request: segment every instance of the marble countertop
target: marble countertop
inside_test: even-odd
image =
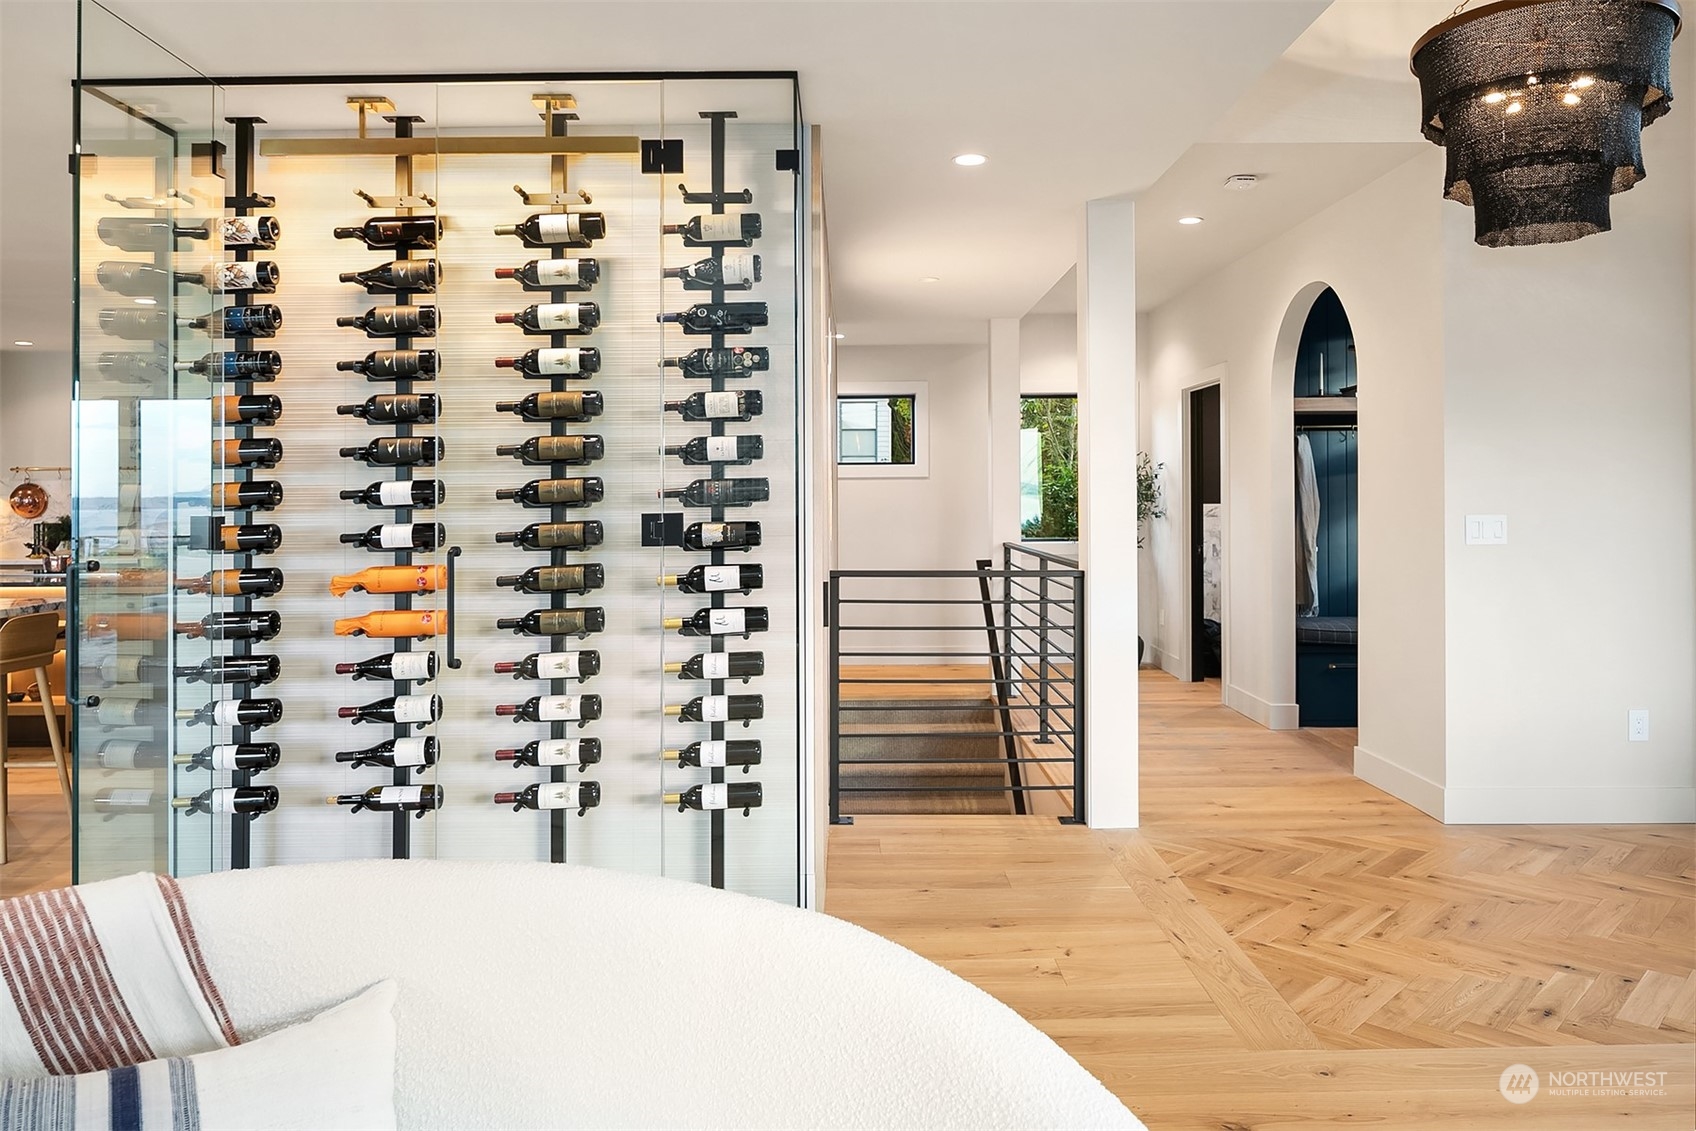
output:
[[[65,607],[65,590],[61,587],[0,587],[0,622],[10,617],[40,612],[62,612]]]

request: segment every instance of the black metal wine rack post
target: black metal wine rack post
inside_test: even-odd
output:
[[[254,189],[255,161],[255,126],[265,123],[263,118],[249,116],[226,118],[235,128],[235,192],[223,203],[237,218],[251,215],[256,208],[273,205],[274,201],[257,196]],[[252,822],[245,814],[230,814],[230,864],[233,869],[250,868]],[[247,658],[253,654],[253,638],[244,632],[232,641],[228,654],[233,658]],[[245,615],[253,611],[253,597],[240,591],[234,598],[232,612]],[[244,370],[238,370],[239,379],[232,383],[236,396],[251,395],[254,386]],[[232,730],[231,743],[244,744],[251,742],[253,727],[239,723]],[[253,438],[253,426],[239,418],[230,424],[237,441]],[[251,786],[254,771],[234,770],[230,785],[237,788]],[[238,484],[252,481],[252,468],[239,462],[230,467]],[[233,339],[232,349],[238,353],[254,350],[254,337],[243,334]],[[254,293],[242,291],[229,295],[229,306],[250,306]],[[233,256],[238,263],[251,260],[254,245],[236,245]],[[253,552],[240,551],[231,558],[237,569],[252,565]],[[217,336],[221,315],[216,305],[209,315],[209,329]],[[254,517],[248,503],[237,500],[242,509],[237,514],[241,523],[247,523]],[[216,683],[215,694],[223,694],[236,684]],[[214,719],[208,733],[216,735],[217,727]],[[219,537],[218,524],[213,523],[214,537]],[[218,546],[210,547],[216,562]],[[251,691],[256,684],[239,685]],[[220,395],[215,387],[212,396]]]
[[[567,808],[556,808],[549,811],[549,860],[561,864],[567,860]],[[544,133],[551,137],[566,137],[569,116],[563,105],[549,101],[543,109]],[[556,201],[564,201],[567,190],[568,168],[566,155],[558,152],[550,159],[550,189]],[[565,504],[556,502],[550,507],[549,518],[550,523],[564,523],[570,518]],[[563,590],[554,590],[548,606],[556,611],[568,609],[568,593]],[[549,723],[549,737],[556,740],[565,738],[570,722],[557,720]],[[556,416],[550,420],[550,436],[563,436],[569,433],[568,421]],[[549,553],[549,566],[567,565],[568,550],[555,546]],[[567,374],[555,373],[550,377],[549,390],[557,393],[566,391]],[[554,783],[565,783],[567,766],[561,764],[550,767],[549,780]],[[550,302],[563,304],[573,298],[564,288],[556,287],[550,291]],[[562,678],[550,681],[549,695],[566,695],[569,684]],[[548,337],[552,348],[568,348],[569,340],[564,333],[556,331]],[[568,636],[550,637],[550,651],[563,652],[568,644]],[[555,463],[550,466],[550,478],[561,478],[572,473],[563,464]],[[572,254],[564,244],[549,248],[549,258],[562,258]],[[566,211],[564,203],[556,206]]]

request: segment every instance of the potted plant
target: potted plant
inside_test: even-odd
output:
[[[1145,524],[1151,520],[1165,517],[1166,512],[1162,497],[1162,489],[1159,477],[1164,467],[1164,463],[1155,463],[1146,452],[1140,452],[1137,461],[1137,545],[1140,550],[1146,543]],[[1138,635],[1138,665],[1142,664],[1145,648],[1144,639]]]

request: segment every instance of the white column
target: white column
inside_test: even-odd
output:
[[[1137,441],[1134,203],[1105,199],[1086,202],[1078,264],[1079,474],[1079,552],[1086,579],[1084,713],[1086,752],[1086,820],[1093,828],[1128,828],[1138,826],[1138,732],[1136,484]]]
[[[1020,443],[1020,323],[1015,317],[990,320],[989,353],[989,509],[991,542],[988,555],[1000,568],[1003,542],[1018,541],[1020,525],[1019,479]]]

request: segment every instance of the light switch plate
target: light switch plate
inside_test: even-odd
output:
[[[1470,514],[1465,517],[1465,539],[1467,545],[1507,545],[1507,519],[1506,515]]]

